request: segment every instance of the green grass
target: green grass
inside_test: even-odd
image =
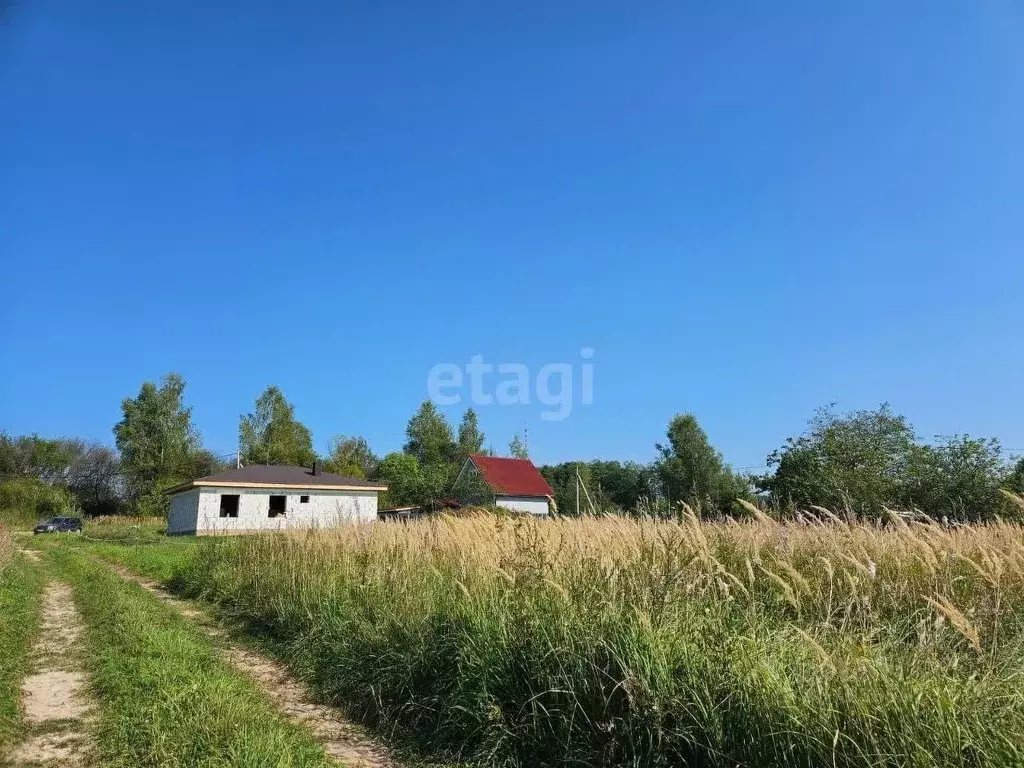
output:
[[[224,664],[210,638],[137,585],[123,581],[104,566],[88,560],[74,543],[64,541],[44,544],[56,574],[71,584],[86,627],[86,656],[100,707],[99,740],[104,767],[168,766],[308,767],[329,765],[321,748],[306,731],[285,721],[251,681]]]
[[[637,766],[921,768],[1024,766],[1024,528],[1006,523],[947,530],[935,525],[784,524],[761,518],[743,524],[657,523],[613,519],[543,522],[486,518],[347,528],[335,532],[157,543],[139,546],[76,543],[220,606],[223,612],[247,622],[325,699],[437,760],[495,766]]]
[[[4,552],[5,547],[0,544],[0,756],[4,753],[20,730],[19,698],[21,681],[26,671],[28,654],[37,629],[42,585],[41,569],[13,551]]]
[[[86,521],[83,533],[79,535],[47,535],[33,538],[34,545],[38,548],[49,550],[58,546],[88,552],[108,560],[126,565],[136,572],[167,584],[171,582],[175,573],[181,570],[200,542],[196,537],[166,537],[164,523],[154,518],[109,517]]]
[[[749,768],[1020,766],[1024,760],[1024,531],[1008,524],[949,531],[936,526],[879,528],[838,525],[644,523],[618,519],[537,523],[490,519],[423,523],[202,542],[175,577],[186,593],[211,599],[274,636],[295,669],[328,699],[443,760],[505,766],[745,766]]]
[[[174,585],[175,576],[186,568],[190,559],[194,557],[200,542],[193,538],[176,538],[165,539],[158,543],[140,545],[102,542],[79,541],[72,544],[112,562],[123,564],[138,573],[170,586]]]

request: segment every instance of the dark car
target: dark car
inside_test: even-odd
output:
[[[82,532],[82,522],[79,518],[61,517],[57,517],[41,521],[34,529],[34,534],[62,532]]]

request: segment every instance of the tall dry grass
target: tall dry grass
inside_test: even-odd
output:
[[[447,759],[504,765],[924,766],[1024,764],[1024,529],[1007,523],[955,529],[893,517],[886,526],[848,525],[821,510],[797,523],[779,523],[755,512],[751,521],[707,524],[690,517],[678,523],[609,518],[566,521],[437,518],[409,525],[354,526],[336,531],[209,541],[177,578],[187,590],[213,598],[278,637],[300,670],[326,695]]]

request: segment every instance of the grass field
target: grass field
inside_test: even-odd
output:
[[[86,552],[123,563],[237,618],[308,681],[317,693],[423,756],[444,764],[662,766],[1016,766],[1024,759],[1024,528],[1007,524],[947,529],[933,523],[892,520],[884,527],[846,524],[821,513],[819,522],[780,523],[762,516],[735,523],[672,523],[610,518],[558,522],[486,517],[345,528],[330,532],[208,539],[170,539],[108,525],[103,536],[59,537],[42,543],[75,587],[96,653],[107,710],[106,753],[127,766],[161,744],[185,764],[196,757],[184,735],[199,727],[199,743],[220,750],[251,721],[274,722],[255,697],[246,705],[244,688],[194,678],[210,661],[207,644],[159,605],[81,556]],[[303,756],[302,736],[285,729],[252,744],[258,757],[288,748]],[[166,704],[194,685],[203,685],[212,708],[180,711]]]
[[[1024,536],[1020,527],[1002,524],[948,530],[934,524],[893,522],[885,529],[839,523],[781,524],[768,519],[726,524],[640,522],[617,518],[565,522],[480,518],[297,534],[106,549],[105,553],[215,602],[272,638],[291,663],[323,696],[440,759],[493,765],[1008,766],[1024,763]]]

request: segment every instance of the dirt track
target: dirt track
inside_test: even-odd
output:
[[[93,705],[87,686],[87,679],[82,669],[79,640],[82,630],[81,620],[73,601],[70,588],[62,582],[51,582],[46,588],[43,598],[40,634],[33,649],[31,672],[24,680],[21,689],[24,721],[27,727],[26,737],[7,757],[8,762],[17,766],[87,766],[91,763],[93,747],[91,732]]]

